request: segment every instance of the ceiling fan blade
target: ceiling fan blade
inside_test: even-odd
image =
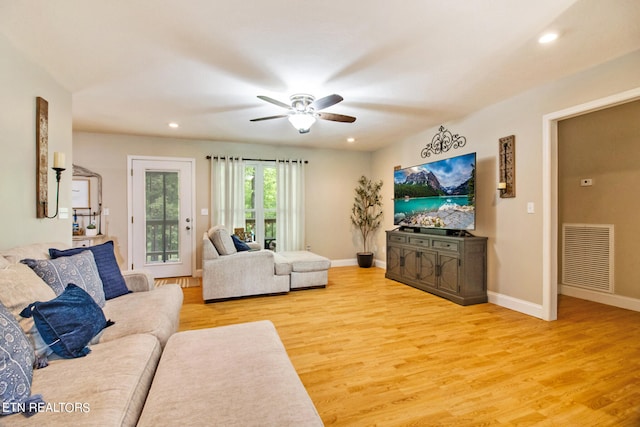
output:
[[[337,94],[334,94],[318,99],[314,101],[309,106],[317,111],[318,111],[329,107],[343,101],[343,97]]]
[[[280,118],[284,118],[288,117],[287,113],[282,115],[271,116],[259,118],[249,120],[252,122],[256,122],[259,121],[275,119]]]
[[[343,115],[339,114],[323,112],[319,112],[321,113],[318,113],[318,117],[325,120],[328,120],[340,122],[352,123],[356,121],[356,118],[352,116]]]
[[[291,107],[290,105],[274,99],[267,96],[263,96],[261,95],[256,97],[262,100],[273,104],[279,106],[283,108],[290,109]]]

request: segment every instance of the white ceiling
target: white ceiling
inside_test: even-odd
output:
[[[209,0],[0,0],[0,31],[26,56],[41,66],[73,94],[73,130],[361,150],[373,150],[531,88],[640,49],[640,0],[405,0],[394,2],[387,0],[257,0],[235,1]],[[288,103],[288,96],[301,91],[321,97],[338,92],[345,101],[324,110],[358,117],[354,124],[318,120],[309,134],[298,134],[285,119],[250,123],[252,118],[281,114],[285,110],[255,98],[262,94]],[[551,45],[538,45],[537,38],[548,29],[560,32],[560,38]],[[172,120],[181,124],[177,130],[167,127]],[[346,142],[347,136],[357,138],[353,145]]]

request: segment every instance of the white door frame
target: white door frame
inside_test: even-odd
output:
[[[557,125],[558,121],[600,110],[640,99],[640,88],[633,89],[572,107],[544,115],[543,122],[542,186],[543,192],[543,259],[542,272],[543,286],[542,318],[549,321],[557,319],[558,282],[557,247],[558,223],[558,144]]]
[[[127,207],[128,241],[127,245],[128,251],[127,267],[130,269],[133,264],[133,227],[130,219],[133,214],[133,187],[132,172],[134,160],[161,161],[177,161],[190,163],[191,167],[191,191],[192,195],[191,200],[191,223],[192,229],[190,247],[192,253],[191,260],[191,266],[192,276],[196,274],[196,226],[196,217],[195,213],[196,199],[195,185],[196,179],[196,167],[195,158],[168,157],[131,155],[127,155]]]

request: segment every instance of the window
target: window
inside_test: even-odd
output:
[[[147,171],[145,175],[146,219],[146,261],[150,263],[175,262],[179,261],[179,195],[178,172]]]
[[[274,162],[253,162],[247,161],[245,168],[245,232],[253,237],[255,241],[264,242],[265,248],[275,245],[276,231],[276,170]]]

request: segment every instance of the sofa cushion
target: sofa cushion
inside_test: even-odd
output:
[[[103,311],[83,289],[73,284],[69,284],[63,293],[52,300],[44,302],[35,302],[26,307],[20,314],[24,317],[33,317],[37,328],[44,342],[58,355],[65,358],[83,357],[91,351],[86,346],[100,331],[113,323],[106,321]]]
[[[65,289],[68,284],[72,283],[79,287],[83,288],[94,300],[100,307],[104,307],[105,303],[105,296],[102,284],[92,252],[88,251],[83,251],[79,253],[71,256],[54,259],[43,259],[39,260],[29,259],[25,259],[21,261],[33,269],[54,291],[59,296]]]
[[[177,285],[171,284],[158,287],[151,291],[145,292],[135,292],[107,301],[104,310],[106,318],[114,320],[115,324],[105,330],[98,340],[99,344],[110,341],[129,335],[145,333],[155,336],[163,347],[172,334],[176,332],[179,326],[179,315],[183,299],[182,289]]]
[[[106,301],[107,300],[129,293],[128,289],[116,259],[114,251],[114,245],[113,241],[109,241],[102,244],[86,247],[78,248],[74,248],[63,250],[52,248],[49,249],[50,256],[54,259],[61,257],[74,255],[88,249],[93,253],[94,258],[103,287]]]
[[[18,320],[21,327],[29,339],[30,343],[34,347],[37,357],[45,356],[50,352],[40,337],[32,318],[22,318],[19,313],[28,305],[36,301],[47,301],[56,297],[54,291],[30,268],[26,265],[19,263],[17,264],[12,264],[5,268],[0,270],[0,301],[12,314]]]
[[[275,274],[278,275],[289,275],[292,271],[292,266],[290,262],[284,257],[278,253],[274,251]]]
[[[35,370],[33,375],[32,392],[42,394],[47,403],[65,402],[74,404],[74,411],[52,410],[39,413],[30,418],[14,414],[5,422],[13,427],[36,426],[58,427],[79,426],[135,426],[143,407],[161,352],[161,348],[158,342],[153,336],[145,334],[136,334],[114,341],[93,346],[89,356],[82,358],[52,360],[47,368]],[[171,420],[165,420],[167,424],[171,424]],[[53,408],[60,408],[59,404]]]
[[[51,247],[60,247],[64,248],[69,246],[62,243],[33,243],[33,244],[22,246],[0,251],[0,256],[2,256],[12,263],[18,263],[20,260],[28,258],[35,259],[43,259],[49,257],[48,249]]]
[[[230,255],[238,252],[234,244],[230,234],[224,226],[215,226],[210,229],[208,233],[209,237],[220,255]]]
[[[16,319],[4,305],[0,304],[0,403],[0,414],[5,415],[21,411],[20,404],[26,404],[30,397],[33,372],[33,365],[35,360],[34,353],[28,339],[19,325]]]
[[[328,270],[331,265],[331,261],[327,258],[308,251],[287,251],[279,253],[291,263],[293,272],[307,272]]]

